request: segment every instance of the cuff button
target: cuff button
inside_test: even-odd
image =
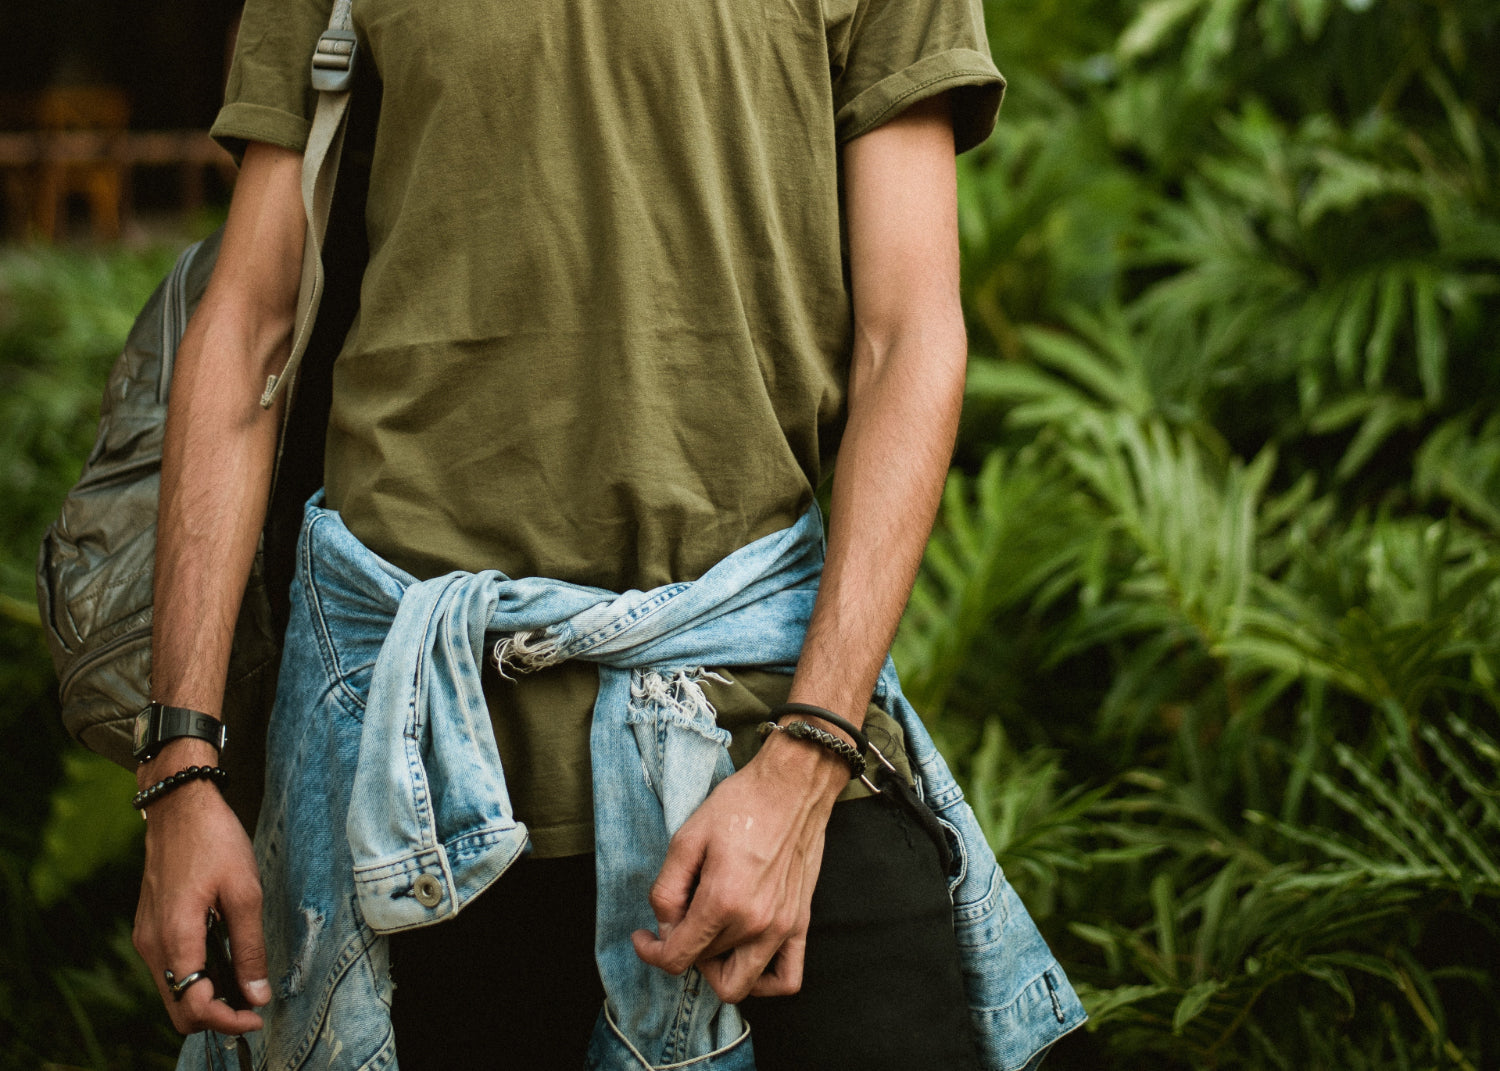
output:
[[[412,893],[421,905],[428,908],[436,907],[441,901],[443,897],[441,884],[437,879],[429,874],[420,874],[412,885]]]

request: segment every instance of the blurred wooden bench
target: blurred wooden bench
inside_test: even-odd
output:
[[[235,169],[231,158],[201,130],[133,131],[128,129],[128,102],[121,91],[108,87],[59,87],[36,94],[29,109],[34,129],[0,133],[0,188],[7,206],[6,232],[14,238],[29,236],[54,242],[64,227],[68,198],[81,195],[87,205],[90,233],[103,241],[117,238],[131,211],[130,185],[134,170],[149,167],[177,168],[179,175],[179,205],[184,212],[195,212],[203,203],[205,170],[213,168],[232,184]]]

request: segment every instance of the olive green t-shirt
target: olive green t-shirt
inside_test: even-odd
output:
[[[799,518],[833,457],[842,428],[852,327],[841,197],[840,147],[925,97],[953,90],[956,149],[974,146],[991,131],[1003,88],[984,39],[980,0],[355,0],[353,15],[365,62],[384,83],[365,219],[372,253],[361,287],[360,311],[337,361],[325,474],[329,504],[369,548],[419,577],[495,568],[513,577],[542,576],[620,591],[694,579],[728,553]],[[516,805],[542,855],[591,849],[587,735],[597,677],[591,666],[564,666],[489,688],[502,752]],[[308,74],[313,45],[327,21],[331,0],[247,0],[217,137],[235,151],[248,139],[302,149],[315,101]],[[718,697],[737,709],[774,695],[774,674],[729,674],[752,685]]]

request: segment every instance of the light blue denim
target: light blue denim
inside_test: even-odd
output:
[[[822,566],[822,529],[815,506],[794,526],[760,539],[724,559],[696,581],[621,594],[538,578],[513,580],[493,571],[417,581],[363,547],[316,495],[306,512],[276,708],[269,727],[266,794],[256,836],[274,1000],[264,1011],[267,1029],[248,1037],[257,1070],[396,1068],[386,934],[434,923],[455,914],[503,873],[526,848],[527,829],[514,818],[479,678],[487,633],[504,635],[495,652],[507,673],[579,658],[598,663],[601,682],[591,735],[598,885],[596,955],[606,994],[586,1066],[604,1071],[673,1067],[707,1071],[754,1071],[751,1032],[734,1006],[721,1003],[695,969],[675,978],[638,960],[629,937],[636,928],[656,928],[647,897],[673,833],[732,768],[726,741],[700,685],[705,666],[761,666],[791,672],[798,657]],[[984,1064],[996,1071],[1033,1069],[1053,1042],[1085,1020],[1080,1002],[993,858],[971,811],[886,661],[873,700],[902,723],[924,798],[946,826],[957,849],[949,886],[971,1014]],[[201,1034],[188,1039],[179,1067],[235,1067],[233,1040]]]

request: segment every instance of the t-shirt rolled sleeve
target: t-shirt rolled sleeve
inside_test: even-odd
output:
[[[248,0],[243,10],[225,93],[225,102],[211,129],[211,135],[239,161],[248,141],[261,141],[299,152],[304,150],[317,97],[311,86],[311,60],[319,37],[327,25],[333,0]]]
[[[212,137],[235,157],[237,162],[242,159],[246,144],[250,141],[264,142],[299,152],[305,148],[310,126],[309,121],[303,117],[270,107],[242,102],[225,104],[219,113],[210,131]]]
[[[973,51],[958,49],[926,57],[905,69],[890,75],[864,90],[836,112],[836,129],[840,142],[849,141],[875,128],[920,101],[953,89],[953,117],[956,152],[962,153],[982,143],[990,134],[996,123],[1005,87],[1004,79],[987,56]]]
[[[982,0],[828,0],[829,59],[832,65],[836,131],[839,142],[846,142],[877,127],[918,102],[951,90],[956,151],[961,153],[983,142],[994,128],[1006,83],[993,62],[985,33]]]

